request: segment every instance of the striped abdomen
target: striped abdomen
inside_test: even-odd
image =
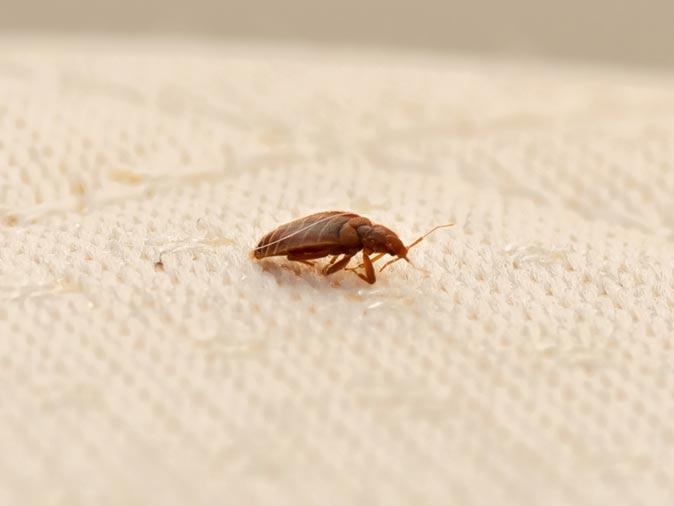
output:
[[[299,252],[337,250],[344,245],[340,239],[340,233],[344,225],[355,218],[360,222],[365,221],[368,225],[370,221],[355,214],[341,211],[331,211],[318,213],[301,218],[280,226],[263,237],[259,242],[253,253],[256,258],[284,255]]]

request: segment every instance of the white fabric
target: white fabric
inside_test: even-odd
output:
[[[424,56],[278,50],[180,41],[39,41],[4,39],[0,59],[0,505],[56,504],[493,505],[674,504],[674,82],[666,75]],[[350,209],[394,229],[408,242],[437,224],[454,221],[455,228],[438,231],[409,253],[419,270],[399,261],[369,287],[350,272],[324,278],[311,268],[277,259],[254,263],[248,253],[262,234],[293,218],[328,209]]]

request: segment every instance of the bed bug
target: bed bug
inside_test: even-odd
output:
[[[313,260],[332,255],[331,261],[321,270],[324,275],[330,275],[343,269],[351,271],[368,283],[373,284],[376,280],[373,264],[387,254],[396,257],[384,265],[379,272],[398,260],[404,260],[411,263],[407,256],[409,250],[437,229],[453,225],[451,224],[437,226],[408,245],[404,245],[396,233],[382,225],[376,224],[367,218],[354,213],[342,211],[329,211],[314,214],[283,224],[262,237],[251,255],[256,259],[277,256],[285,256],[288,260],[313,265]],[[362,251],[362,263],[355,268],[346,268],[350,261],[359,251]],[[364,267],[364,273],[357,270]]]

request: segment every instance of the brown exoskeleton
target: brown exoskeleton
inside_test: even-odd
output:
[[[408,251],[436,229],[453,225],[451,224],[437,226],[407,246],[403,244],[397,234],[388,228],[378,224],[374,224],[368,219],[354,213],[339,211],[331,211],[313,214],[280,226],[262,238],[252,253],[254,258],[259,259],[275,256],[286,256],[288,260],[313,265],[312,260],[328,256],[334,257],[322,270],[323,275],[329,275],[346,268],[352,257],[362,250],[363,263],[354,269],[345,269],[352,271],[365,281],[372,285],[376,280],[373,264],[386,254],[396,257],[388,262],[381,268],[380,273],[389,265],[401,259],[411,263],[407,257]],[[364,266],[364,274],[356,270]]]

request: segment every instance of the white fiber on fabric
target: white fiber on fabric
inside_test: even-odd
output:
[[[0,62],[0,505],[547,505],[674,505],[674,77],[637,71],[406,54],[234,46],[209,42],[121,40],[36,40],[3,38]],[[398,261],[369,286],[349,271],[323,278],[319,269],[275,258],[255,262],[249,254],[262,235],[283,223],[322,210],[351,210],[394,229],[407,244],[436,225],[453,222],[454,227],[437,231],[409,252],[415,267]]]

